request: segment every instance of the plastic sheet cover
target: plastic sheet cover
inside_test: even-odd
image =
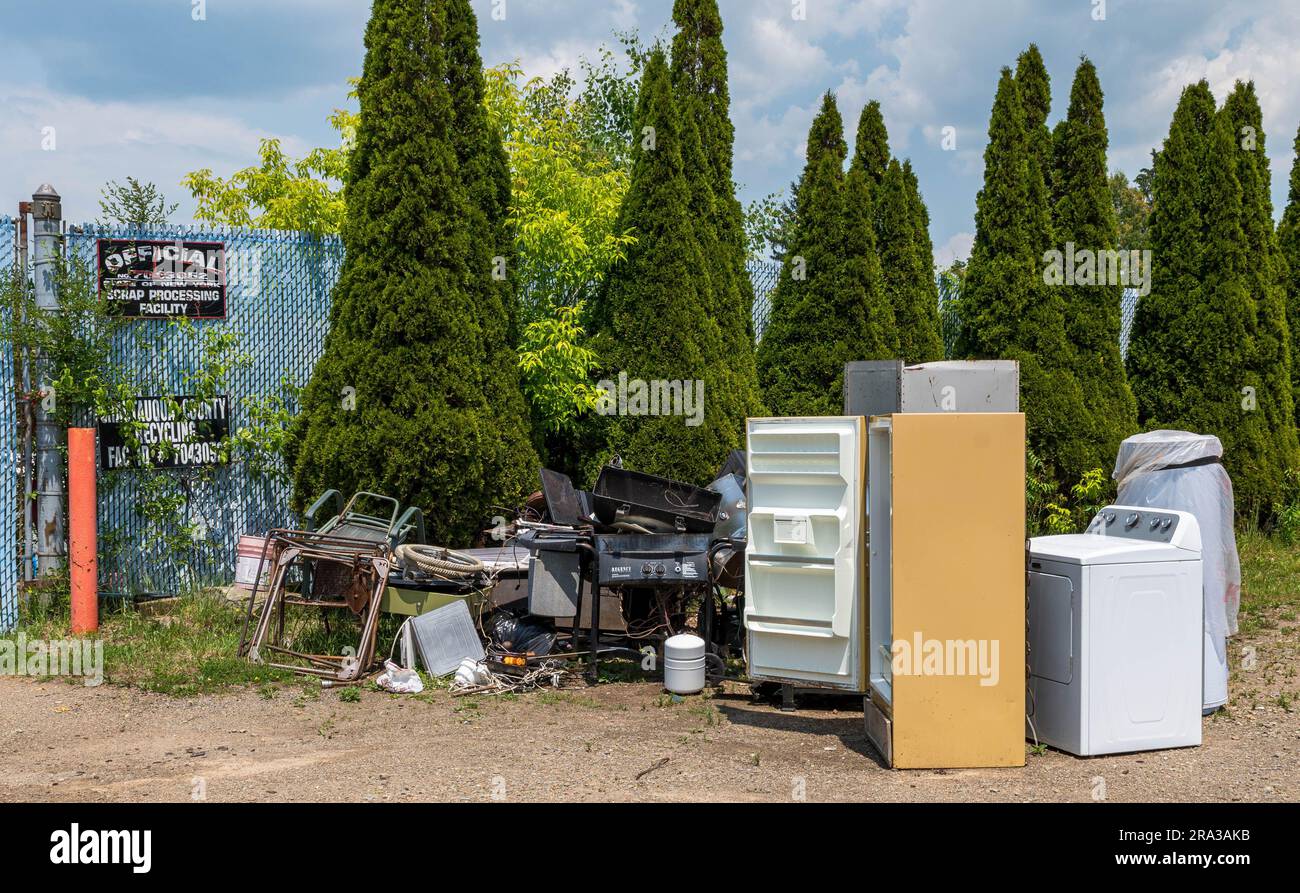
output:
[[[1162,430],[1131,436],[1120,445],[1113,476],[1118,486],[1118,504],[1187,511],[1198,519],[1202,541],[1206,625],[1221,661],[1224,657],[1224,637],[1237,633],[1237,617],[1240,600],[1241,574],[1233,524],[1234,504],[1232,483],[1222,464],[1213,460],[1222,459],[1223,447],[1218,437],[1179,431]]]

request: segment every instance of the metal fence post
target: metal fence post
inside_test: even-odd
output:
[[[63,472],[59,445],[61,432],[53,416],[51,398],[57,401],[58,395],[49,391],[49,381],[41,381],[43,395],[35,410],[37,521],[37,557],[40,576],[44,578],[58,573],[63,569],[66,557]],[[62,215],[60,197],[51,185],[43,184],[32,196],[32,211],[34,226],[33,274],[35,304],[43,312],[59,312],[59,303],[56,282],[57,265],[60,248]],[[37,356],[37,374],[42,380],[50,375],[43,356]]]

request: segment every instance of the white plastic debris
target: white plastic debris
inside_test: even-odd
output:
[[[489,684],[491,680],[491,675],[483,662],[474,660],[470,658],[464,658],[455,671],[454,684],[458,687],[466,688]]]
[[[376,680],[376,685],[389,692],[403,694],[417,694],[423,692],[423,684],[418,674],[413,670],[405,669],[390,660],[385,662],[385,671]]]

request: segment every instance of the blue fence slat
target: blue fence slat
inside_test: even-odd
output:
[[[19,485],[20,468],[17,447],[17,414],[12,345],[6,339],[0,345],[0,502],[5,508],[0,514],[0,587],[0,633],[9,631],[17,625],[18,602],[18,582],[21,553],[18,537],[20,512]],[[12,218],[0,218],[0,277],[9,277],[15,265],[16,226]],[[9,307],[0,307],[0,314],[8,314]]]

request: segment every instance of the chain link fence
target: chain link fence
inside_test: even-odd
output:
[[[322,348],[329,321],[330,296],[343,256],[340,240],[297,233],[177,227],[162,229],[87,226],[68,228],[67,251],[95,269],[98,238],[222,242],[226,251],[227,318],[194,320],[195,328],[211,327],[238,337],[236,352],[248,356],[247,365],[234,364],[222,388],[229,404],[229,430],[233,434],[251,423],[250,412],[268,398],[280,398],[292,410],[297,388],[305,385]],[[238,535],[292,524],[290,489],[282,467],[256,468],[238,460],[208,469],[163,472],[184,496],[181,536],[146,510],[157,475],[130,469],[100,470],[99,517],[101,552],[101,586],[107,594],[177,593],[199,586],[228,583],[232,579]],[[192,375],[204,366],[205,341],[162,320],[135,320],[117,334],[112,352],[113,363],[128,372],[137,393],[142,396],[183,395],[193,391]]]
[[[22,504],[19,491],[20,465],[17,446],[17,416],[14,356],[11,343],[4,338],[0,343],[0,502],[5,508],[0,514],[0,585],[0,634],[11,630],[17,623],[18,601],[18,574],[21,556],[18,538]],[[0,278],[6,278],[13,274],[16,263],[17,243],[17,228],[14,220],[4,216],[0,221]],[[10,313],[9,306],[0,306],[0,316]]]
[[[747,266],[754,290],[754,300],[752,312],[755,340],[760,339],[769,319],[771,311],[771,294],[775,289],[780,276],[781,263],[766,261],[750,261]]]

